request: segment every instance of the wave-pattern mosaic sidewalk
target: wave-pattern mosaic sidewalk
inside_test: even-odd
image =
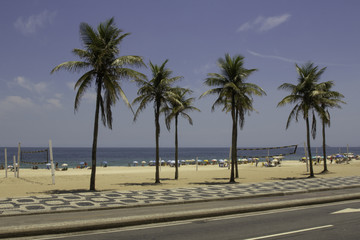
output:
[[[203,201],[219,199],[250,197],[278,194],[286,194],[302,192],[328,190],[355,187],[360,187],[360,176],[355,176],[351,177],[323,178],[317,178],[260,183],[246,184],[234,184],[212,185],[204,187],[184,188],[156,190],[136,191],[115,191],[93,192],[84,192],[60,194],[42,195],[17,198],[6,198],[0,199],[0,216],[49,212],[56,211],[62,211],[105,208],[142,206],[158,204],[163,204],[185,202]]]

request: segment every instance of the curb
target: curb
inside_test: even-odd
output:
[[[66,233],[83,231],[105,229],[155,223],[175,221],[217,216],[235,214],[278,209],[301,206],[308,205],[313,205],[334,202],[349,200],[360,199],[360,193],[353,194],[348,194],[304,199],[300,200],[282,201],[278,201],[274,203],[269,203],[251,204],[233,207],[226,207],[210,209],[206,209],[186,211],[161,214],[157,214],[136,216],[112,218],[85,220],[81,220],[61,222],[54,224],[29,225],[17,226],[10,228],[0,228],[0,238],[18,237]]]

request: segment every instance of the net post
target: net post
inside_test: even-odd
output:
[[[198,157],[196,157],[196,171],[198,171]]]
[[[50,155],[51,167],[52,183],[54,186],[55,184],[55,172],[53,160],[52,142],[53,141],[49,140],[49,149]]]
[[[17,174],[15,173],[17,173],[16,168],[16,157],[17,156],[13,155],[13,166],[14,172],[14,176],[15,178]]]
[[[17,178],[19,178],[20,164],[20,159],[21,145],[19,141],[18,146],[18,159],[17,157],[18,161],[18,165],[16,171],[17,169]]]
[[[5,178],[7,178],[8,165],[7,162],[7,148],[4,149],[5,164]]]

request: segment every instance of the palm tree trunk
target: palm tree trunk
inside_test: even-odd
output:
[[[326,124],[324,120],[322,122],[322,127],[323,143],[323,155],[324,167],[324,171],[323,169],[322,173],[327,173],[328,171],[327,167],[327,163],[326,160],[327,162],[326,147],[326,143],[325,130]]]
[[[231,168],[230,183],[235,183],[235,179],[234,176],[235,176],[234,172],[236,157],[236,142],[237,128],[235,116],[235,110],[234,97],[232,97],[232,107],[231,111],[232,119],[232,141],[231,160]]]
[[[157,101],[155,112],[155,120],[156,142],[156,166],[155,179],[155,183],[158,184],[160,183],[159,168],[160,163],[159,156],[159,144],[160,126],[159,121],[160,109],[160,105]]]
[[[178,115],[176,115],[175,118],[175,180],[178,180]]]
[[[100,106],[101,90],[101,81],[98,81],[97,91],[96,108],[95,112],[94,129],[93,136],[92,155],[92,165],[91,170],[90,187],[90,191],[95,191],[95,186],[96,166],[96,160],[97,146],[98,130],[99,110]]]
[[[306,117],[306,121],[307,135],[307,143],[309,159],[310,167],[310,176],[308,177],[313,178],[314,176],[313,167],[311,151],[310,140],[310,130],[309,121],[308,117]]]
[[[236,152],[235,170],[235,178],[239,178],[238,163],[237,151]],[[238,110],[236,110],[236,126],[238,126]],[[236,131],[236,141],[235,145],[237,149],[238,135],[238,131]]]

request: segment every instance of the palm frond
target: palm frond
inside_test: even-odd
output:
[[[91,86],[92,78],[92,73],[90,72],[88,72],[86,73],[80,77],[80,78],[76,83],[74,88],[78,90],[76,94],[74,106],[74,110],[75,112],[77,111],[82,97],[85,93],[87,89]]]
[[[122,56],[116,59],[115,60],[112,65],[114,66],[125,67],[123,66],[140,67],[146,67],[145,63],[143,62],[143,58],[139,56],[130,55],[128,56]]]
[[[53,69],[51,70],[51,74],[57,71],[62,70],[67,70],[72,72],[76,72],[81,70],[89,68],[91,66],[88,62],[76,61],[69,61],[60,64]]]

